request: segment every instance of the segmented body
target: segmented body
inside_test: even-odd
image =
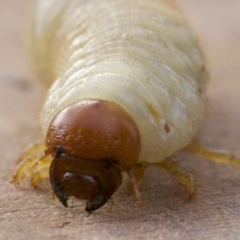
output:
[[[196,39],[191,29],[181,13],[170,1],[158,0],[116,0],[112,1],[82,0],[40,0],[36,1],[31,34],[32,44],[32,52],[37,62],[37,67],[46,84],[54,82],[47,95],[41,114],[41,124],[44,136],[55,115],[67,106],[82,99],[89,98],[108,100],[117,103],[130,114],[137,124],[141,137],[141,150],[139,160],[155,163],[163,160],[174,152],[187,146],[192,139],[201,122],[204,113],[205,95],[205,85],[207,81],[207,76],[204,70],[203,58]]]

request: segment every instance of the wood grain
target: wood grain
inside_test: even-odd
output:
[[[9,183],[19,155],[27,145],[37,139],[39,135],[38,124],[38,114],[43,96],[38,83],[31,72],[27,59],[22,46],[22,40],[26,10],[31,0],[0,0],[0,117],[0,150],[1,154],[0,167],[0,239],[128,239],[239,239],[240,233],[239,225],[240,215],[240,171],[228,166],[210,162],[189,154],[180,153],[175,156],[177,161],[181,162],[183,170],[193,172],[201,186],[195,199],[188,204],[185,192],[172,179],[169,175],[160,169],[150,168],[146,172],[142,197],[144,204],[144,208],[140,209],[134,199],[127,194],[127,186],[123,186],[117,193],[115,197],[115,207],[112,213],[106,212],[107,206],[90,215],[84,212],[84,202],[73,202],[74,208],[64,208],[56,201],[52,201],[49,185],[37,191],[33,189],[25,183],[16,188]],[[181,0],[181,5],[193,26],[196,30],[205,53],[211,78],[208,91],[209,103],[206,117],[198,135],[199,139],[209,147],[224,149],[240,157],[240,126],[239,90],[240,86],[240,2],[236,0]]]

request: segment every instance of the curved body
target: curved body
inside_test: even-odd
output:
[[[203,59],[196,39],[191,29],[177,8],[170,1],[156,0],[116,0],[112,1],[80,0],[38,0],[36,4],[32,32],[32,44],[36,60],[42,75],[47,83],[54,82],[49,91],[41,115],[41,123],[44,135],[45,135],[49,125],[55,115],[61,110],[72,103],[85,98],[103,99],[115,102],[125,109],[135,120],[140,132],[142,146],[139,161],[159,162],[176,151],[187,146],[193,137],[201,122],[204,112],[206,73],[204,72]]]
[[[142,146],[139,161],[159,162],[176,151],[187,146],[193,137],[203,117],[205,96],[204,91],[206,80],[201,52],[198,47],[197,40],[180,12],[167,1],[151,0],[152,1],[139,0],[91,1],[77,0],[46,1],[40,0],[36,2],[36,8],[32,43],[38,64],[42,66],[42,74],[47,82],[54,82],[48,93],[41,115],[41,123],[44,134],[53,118],[59,111],[72,103],[85,98],[96,98],[114,101],[120,105],[135,119],[140,131]],[[55,10],[55,5],[59,6]]]
[[[178,150],[186,147],[191,150],[198,149],[191,141],[201,122],[204,113],[206,74],[202,56],[195,37],[181,13],[171,1],[163,0],[101,0],[35,0],[29,37],[31,50],[35,64],[41,78],[47,87],[51,86],[47,94],[40,118],[44,139],[43,144],[36,144],[24,154],[12,180],[14,184],[21,182],[25,177],[31,175],[31,184],[35,187],[40,179],[49,177],[54,193],[65,207],[69,196],[87,200],[85,211],[89,212],[94,211],[105,204],[122,183],[122,172],[126,172],[131,180],[136,198],[141,202],[138,187],[143,177],[144,169],[150,164],[155,164],[167,170],[185,187],[190,197],[195,193],[195,186],[191,175],[180,172],[176,164],[168,157]]]
[[[39,66],[46,65],[42,69],[42,74],[47,82],[54,82],[48,93],[41,115],[41,123],[44,134],[53,118],[60,110],[73,103],[85,98],[92,98],[109,100],[117,103],[127,111],[135,120],[140,132],[142,145],[139,161],[158,162],[180,149],[188,145],[200,124],[203,116],[204,110],[206,74],[204,70],[202,56],[195,37],[182,15],[172,4],[166,1],[153,0],[149,1],[141,0],[90,1],[78,0],[67,1],[65,0],[49,1],[38,0],[36,4],[36,8],[32,43]],[[55,10],[55,5],[59,6]]]

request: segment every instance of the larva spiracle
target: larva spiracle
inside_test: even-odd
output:
[[[45,143],[35,146],[26,152],[15,173],[13,183],[21,182],[26,176],[31,175],[32,186],[36,186],[39,179],[49,177],[54,192],[63,205],[67,207],[67,198],[71,196],[87,200],[86,211],[91,212],[104,205],[121,184],[122,178],[121,172],[126,171],[132,181],[136,197],[140,200],[138,185],[142,178],[144,169],[150,164],[155,164],[165,169],[185,186],[190,197],[194,192],[194,185],[191,175],[181,173],[176,164],[168,158],[178,150],[185,148],[213,159],[217,156],[196,144],[191,142],[203,118],[205,101],[205,88],[208,78],[204,65],[204,60],[194,33],[173,1],[161,0],[98,0],[35,0],[34,5],[29,39],[31,50],[37,71],[46,86],[51,86],[47,94],[40,118]],[[228,158],[220,154],[216,157]]]

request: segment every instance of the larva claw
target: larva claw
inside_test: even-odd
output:
[[[88,160],[72,156],[63,153],[54,158],[50,167],[50,179],[53,190],[56,195],[62,204],[67,208],[67,199],[70,195],[80,199],[84,199],[88,201],[86,207],[86,211],[89,212],[93,211],[99,208],[104,205],[115,191],[121,185],[122,179],[121,171],[114,165],[106,165],[104,160],[100,161]]]
[[[85,210],[88,212],[92,212],[92,211],[96,210],[101,207],[108,201],[108,197],[105,194],[101,193],[98,195],[93,199],[92,200],[88,200],[86,206]]]
[[[68,207],[67,200],[68,199],[66,194],[64,190],[57,184],[51,180],[52,188],[54,192],[54,193],[62,204],[66,207]]]

